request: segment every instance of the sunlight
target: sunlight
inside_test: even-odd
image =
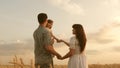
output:
[[[116,16],[114,19],[114,21],[119,22],[120,22],[120,16]]]
[[[20,40],[16,40],[17,44],[18,43],[22,42]]]

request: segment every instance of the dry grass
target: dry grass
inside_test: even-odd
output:
[[[23,62],[22,58],[18,58],[15,54],[15,58],[14,56],[13,61],[7,62],[13,65],[1,65],[0,63],[0,68],[35,68],[34,65],[34,63],[32,59],[31,58],[30,63],[31,64],[27,65]],[[120,64],[103,64],[105,65],[101,64],[93,64],[89,65],[89,68],[120,68]],[[67,65],[54,65],[54,68],[67,68]]]
[[[99,64],[93,64],[89,65],[89,68],[120,68],[120,64],[103,64],[105,65]],[[14,68],[14,65],[0,65],[0,68]],[[67,66],[65,65],[55,65],[54,68],[67,68]],[[24,65],[24,67],[22,68],[31,68],[31,66],[29,65]],[[16,68],[20,68],[22,67],[18,67]]]
[[[93,64],[89,65],[89,68],[120,68],[120,64],[103,64],[105,65],[101,64]]]

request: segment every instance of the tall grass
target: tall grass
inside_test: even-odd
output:
[[[93,64],[89,65],[89,68],[120,68],[120,64],[103,64],[105,65],[99,64]],[[0,68],[14,68],[14,66],[12,65],[0,65]],[[67,65],[54,65],[54,68],[67,68]],[[31,65],[24,65],[23,68],[31,68]],[[17,67],[20,68],[22,67]]]
[[[31,61],[30,65],[25,65],[22,58],[18,58],[15,54],[15,58],[14,56],[13,61],[7,62],[14,65],[12,65],[13,67],[14,68],[26,68],[26,67],[30,68],[34,68],[34,64],[32,58]],[[8,68],[9,68],[9,67],[8,66]]]
[[[36,68],[34,67],[34,63],[33,59],[30,60],[30,64],[28,65],[27,65],[24,63],[22,58],[19,58],[15,55],[12,61],[8,62],[9,63],[13,65],[1,65],[0,63],[0,68]],[[91,64],[90,63],[89,68],[120,68],[120,64]],[[67,68],[67,65],[54,65],[54,68]]]

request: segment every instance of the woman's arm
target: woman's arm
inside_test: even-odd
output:
[[[63,40],[59,40],[64,43],[68,46],[70,46],[69,43]]]
[[[75,49],[71,49],[70,47],[70,50],[66,55],[61,58],[61,60],[71,57],[75,52]]]

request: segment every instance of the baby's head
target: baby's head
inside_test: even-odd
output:
[[[53,22],[51,19],[48,19],[48,23],[47,23],[46,27],[50,29],[52,28]]]

